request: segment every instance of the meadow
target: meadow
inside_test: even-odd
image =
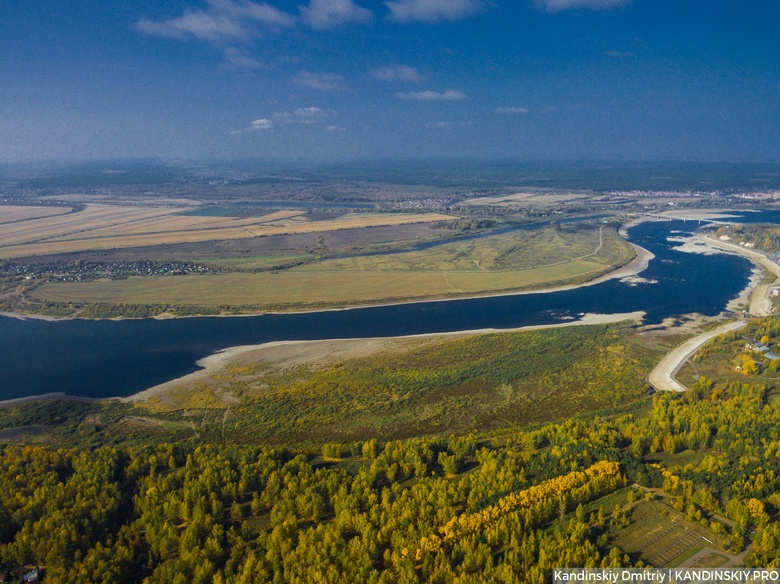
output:
[[[589,325],[534,331],[514,332],[451,338],[383,340],[369,349],[357,345],[359,356],[341,351],[339,342],[331,343],[334,357],[325,360],[291,359],[285,367],[260,357],[238,358],[196,383],[176,384],[138,404],[170,421],[186,421],[194,410],[203,413],[198,432],[223,432],[227,427],[234,440],[257,439],[278,444],[306,441],[334,441],[377,438],[394,439],[450,432],[484,431],[547,421],[632,402],[648,392],[644,377],[651,366],[645,351],[637,347],[619,326]],[[300,346],[302,355],[313,354],[307,343]]]
[[[562,284],[583,283],[630,261],[634,252],[612,226],[587,227],[566,230],[553,227],[538,230],[518,231],[446,244],[419,251],[370,255],[308,261],[292,268],[254,273],[258,269],[294,264],[287,255],[279,265],[274,258],[246,258],[231,263],[233,268],[253,271],[221,274],[138,278],[80,283],[47,283],[33,290],[30,295],[39,301],[65,303],[104,303],[190,305],[208,307],[231,305],[253,307],[257,309],[300,308],[470,295],[540,288]]]

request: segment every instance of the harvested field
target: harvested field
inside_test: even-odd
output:
[[[204,217],[180,214],[185,208],[121,207],[89,204],[84,211],[61,216],[45,217],[8,225],[0,236],[0,257],[11,258],[93,250],[124,248],[253,237],[292,233],[309,233],[383,225],[396,225],[447,220],[453,217],[436,214],[354,214],[328,221],[307,221],[297,218],[303,211],[277,211],[264,216],[239,219],[227,217]]]
[[[20,206],[3,205],[0,208],[0,225],[5,225],[11,223],[65,214],[70,213],[71,209],[67,207]]]
[[[459,204],[467,206],[490,206],[499,207],[528,206],[532,207],[537,206],[544,207],[564,204],[586,199],[591,196],[586,193],[558,193],[536,192],[519,192],[513,194],[474,198],[463,201]]]
[[[689,520],[681,513],[658,501],[638,501],[631,510],[629,525],[622,528],[614,527],[610,529],[614,543],[627,552],[640,555],[641,559],[651,566],[660,567],[676,567],[685,559],[709,546],[721,549],[725,544],[724,538],[708,528]]]
[[[435,222],[407,224],[395,226],[380,226],[319,232],[286,234],[258,237],[248,236],[237,239],[161,245],[39,256],[42,261],[74,261],[81,259],[96,261],[131,261],[141,257],[158,260],[178,259],[202,262],[219,263],[223,260],[261,260],[267,256],[296,255],[321,249],[322,245],[335,252],[356,253],[362,250],[372,252],[387,248],[394,248],[440,237],[451,237],[452,231]],[[324,239],[320,245],[319,236]]]

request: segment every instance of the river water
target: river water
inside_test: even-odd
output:
[[[641,275],[645,282],[633,283],[614,280],[566,291],[396,305],[345,310],[224,318],[207,317],[161,320],[88,321],[84,320],[49,321],[0,317],[0,400],[57,392],[86,397],[126,396],[197,370],[197,359],[227,347],[276,341],[394,336],[490,328],[510,329],[522,326],[559,323],[586,313],[613,314],[645,310],[645,323],[657,323],[667,317],[695,312],[714,317],[747,285],[752,265],[744,258],[724,254],[708,255],[679,252],[668,239],[688,234],[699,225],[674,221],[643,223],[629,230],[629,240],[651,251],[656,257]],[[777,215],[749,214],[745,221],[778,220]]]

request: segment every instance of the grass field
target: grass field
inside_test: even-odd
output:
[[[591,227],[567,230],[550,227],[536,230],[518,231],[441,245],[422,251],[326,260],[299,270],[352,272],[375,271],[429,271],[480,272],[534,269],[557,266],[580,260],[586,260],[601,264],[612,264],[621,263],[631,258],[626,245],[613,229]]]
[[[703,525],[688,520],[685,515],[659,501],[649,501],[641,500],[633,505],[630,512],[628,526],[611,526],[610,531],[611,541],[630,554],[638,555],[646,564],[658,567],[675,567],[705,548],[710,547],[722,550],[725,543],[724,538]]]
[[[83,211],[50,217],[43,217],[7,224],[0,234],[0,258],[11,258],[84,251],[232,239],[292,233],[311,233],[385,225],[395,225],[446,220],[453,217],[437,214],[354,214],[325,221],[306,221],[301,218],[302,211],[278,211],[259,217],[240,218],[181,215],[187,209],[172,207],[129,207],[98,205],[87,205]],[[18,216],[23,211],[8,211],[10,217]],[[0,223],[4,220],[3,207],[0,207]]]
[[[45,284],[32,292],[34,299],[56,302],[73,302],[217,306],[296,307],[351,304],[452,296],[530,289],[571,282],[584,282],[627,262],[633,251],[610,227],[569,233],[559,233],[552,229],[534,233],[518,232],[440,246],[425,251],[324,261],[274,273],[239,273],[166,277],[129,278],[124,280]]]
[[[270,254],[261,256],[230,258],[206,259],[198,259],[192,260],[197,263],[215,267],[240,270],[266,270],[295,264],[311,260],[312,254],[282,254]]]
[[[353,440],[377,437],[384,439],[453,432],[497,429],[567,417],[578,413],[627,403],[644,395],[648,363],[640,359],[618,326],[596,325],[451,338],[379,340],[354,343],[342,352],[344,345],[336,343],[330,348],[304,343],[287,348],[287,354],[258,352],[241,356],[198,381],[172,385],[162,393],[149,396],[146,404],[152,411],[171,412],[169,419],[178,419],[187,412],[197,411],[220,428],[225,406],[230,403],[231,430],[236,438],[245,432],[273,443],[306,440]]]

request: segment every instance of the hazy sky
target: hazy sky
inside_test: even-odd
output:
[[[775,0],[361,0],[169,0],[0,0],[0,161],[54,158],[133,157],[274,157],[319,158],[447,156],[545,158],[780,161],[780,3]]]

